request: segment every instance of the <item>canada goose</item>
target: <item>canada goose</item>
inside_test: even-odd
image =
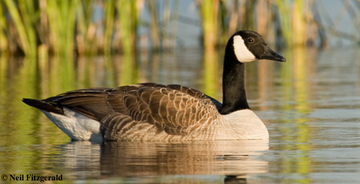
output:
[[[267,59],[284,62],[286,59],[270,49],[259,34],[253,31],[239,31],[230,37],[225,50],[223,76],[223,104],[195,89],[179,85],[164,85],[152,83],[145,83],[113,88],[95,88],[75,90],[42,100],[28,99],[24,98],[23,102],[40,110],[57,126],[73,140],[103,141],[108,140],[131,141],[168,141],[201,140],[250,139],[269,139],[268,130],[261,120],[251,111],[247,102],[244,84],[244,63],[253,61],[257,59]]]

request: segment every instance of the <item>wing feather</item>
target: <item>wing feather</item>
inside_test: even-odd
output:
[[[197,127],[201,126],[202,123],[207,122],[207,118],[216,119],[219,115],[215,105],[213,104],[211,100],[201,93],[191,89],[174,85],[171,87],[150,87],[145,90],[138,90],[136,92],[130,92],[124,96],[125,101],[125,105],[128,110],[128,115],[136,121],[147,123],[153,123],[169,134],[176,135],[184,135],[188,134]],[[148,111],[137,107],[148,107]],[[137,116],[138,112],[142,114],[142,116]],[[148,113],[148,116],[144,115]]]
[[[202,129],[204,124],[218,119],[220,115],[217,109],[218,104],[211,98],[197,90],[178,85],[163,85],[152,83],[137,84],[139,85],[124,86],[112,89],[106,88],[87,89],[71,91],[45,100],[55,102],[62,106],[65,106],[93,119],[102,122],[102,131],[106,139],[113,140],[132,138],[144,138],[150,136],[149,134],[160,134],[165,131],[166,136],[187,135],[196,135]]]

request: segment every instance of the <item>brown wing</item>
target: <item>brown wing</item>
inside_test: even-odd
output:
[[[119,139],[118,134],[125,134],[126,131],[137,133],[131,128],[144,129],[148,127],[155,127],[157,132],[165,132],[172,135],[187,135],[193,130],[201,126],[206,122],[216,119],[219,114],[212,100],[202,93],[196,90],[186,87],[178,85],[162,85],[151,83],[138,84],[140,85],[124,86],[112,89],[107,88],[91,89],[85,89],[68,92],[52,98],[46,99],[47,101],[51,101],[65,106],[96,120],[100,121],[104,124],[102,128],[108,139]]]
[[[53,103],[58,105],[67,107],[84,115],[93,119],[97,120],[104,115],[108,113],[112,113],[113,111],[106,103],[105,99],[106,95],[106,91],[110,90],[110,88],[93,88],[91,89],[83,89],[71,91],[43,100],[49,103]]]
[[[115,112],[126,113],[126,110],[123,104],[123,97],[125,93],[129,91],[138,89],[138,86],[123,86],[115,89],[109,88],[93,88],[76,90],[67,92],[44,100],[44,101],[67,107],[88,117],[99,121],[107,115]]]

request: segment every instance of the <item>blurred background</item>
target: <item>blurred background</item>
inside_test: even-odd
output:
[[[82,56],[95,55],[124,54],[135,53],[141,50],[154,51],[172,50],[190,47],[202,47],[206,50],[212,50],[225,44],[227,40],[235,31],[245,29],[255,30],[265,37],[268,42],[278,47],[305,46],[314,46],[318,48],[324,48],[330,45],[359,44],[359,35],[360,31],[359,18],[360,2],[356,0],[345,0],[341,1],[331,0],[256,0],[252,1],[238,0],[211,0],[207,1],[195,0],[134,0],[130,1],[118,0],[28,0],[3,0],[0,4],[0,51],[2,55],[19,56],[19,55],[43,57],[57,55]]]

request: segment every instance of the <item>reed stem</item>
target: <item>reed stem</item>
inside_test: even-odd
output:
[[[20,46],[25,54],[28,55],[34,54],[31,51],[31,47],[30,42],[28,36],[26,32],[25,26],[21,19],[20,12],[17,8],[14,1],[12,0],[4,0],[5,3],[11,16],[17,30],[18,35],[20,40],[21,45]]]
[[[147,2],[150,14],[150,20],[151,18],[150,25],[150,33],[152,42],[152,46],[154,51],[158,51],[160,48],[160,30],[159,25],[158,18],[157,14],[156,1],[152,0],[151,0],[147,1]]]

